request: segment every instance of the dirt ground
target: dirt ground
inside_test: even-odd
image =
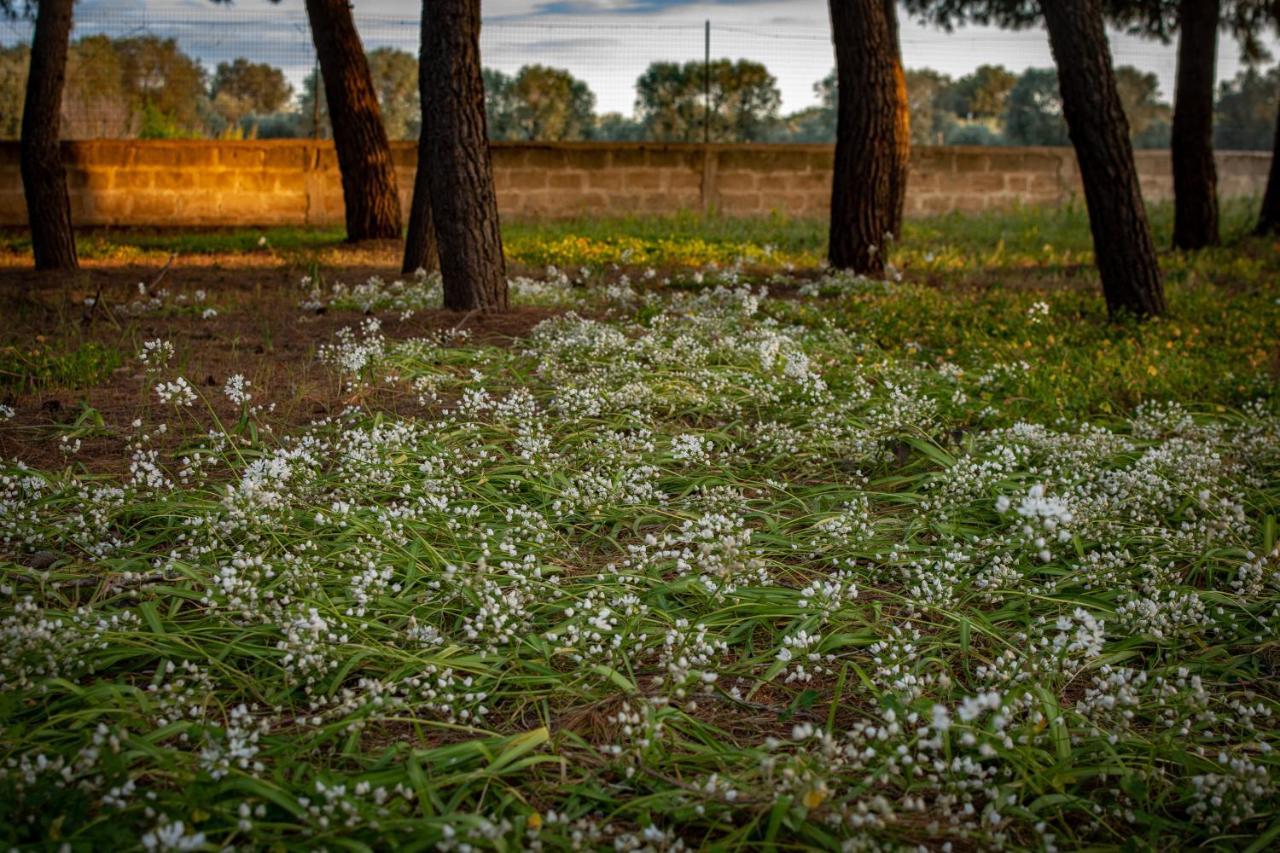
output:
[[[50,346],[66,351],[93,341],[122,350],[126,362],[95,387],[18,393],[0,389],[0,401],[16,410],[13,419],[0,425],[0,456],[46,469],[66,464],[58,442],[89,405],[100,413],[107,429],[77,436],[82,444],[74,459],[94,471],[116,476],[128,470],[131,423],[136,418],[170,423],[169,441],[174,445],[209,428],[207,413],[184,426],[174,423],[172,410],[157,403],[134,356],[145,340],[169,339],[176,347],[175,369],[209,398],[220,417],[235,420],[237,411],[220,390],[230,375],[242,374],[250,381],[253,403],[275,408],[260,419],[273,428],[291,427],[339,412],[352,401],[333,370],[316,360],[318,346],[332,342],[338,329],[359,324],[363,318],[355,311],[303,310],[301,279],[317,269],[252,254],[182,258],[136,263],[87,262],[79,273],[37,273],[28,268],[0,267],[0,346]],[[557,312],[547,309],[525,308],[498,315],[421,310],[405,321],[393,313],[379,313],[383,334],[392,339],[423,337],[452,328],[468,329],[471,341],[508,345],[528,333],[537,323]],[[401,276],[390,252],[357,251],[348,263],[320,268],[323,283],[357,284],[375,275],[390,281]],[[127,317],[117,307],[142,300],[139,282],[152,291],[168,291],[168,305],[183,304],[183,309]],[[389,389],[379,393],[378,406],[404,414],[417,405],[413,395]],[[205,305],[218,311],[215,318],[199,316]],[[87,309],[86,298],[99,299],[97,310]]]

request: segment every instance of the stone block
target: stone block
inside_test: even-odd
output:
[[[198,184],[199,171],[192,169],[157,169],[152,171],[154,187],[158,190],[174,191],[188,193],[195,191]]]
[[[292,144],[282,144],[266,147],[263,151],[262,164],[264,168],[292,171],[299,171],[306,168],[309,157],[309,153],[306,147]]]
[[[586,173],[579,171],[560,171],[550,173],[548,177],[548,186],[553,190],[565,190],[580,191],[586,186]]]
[[[664,183],[668,190],[673,192],[688,191],[700,193],[703,180],[702,170],[695,171],[689,170],[664,170],[663,175]]]
[[[569,165],[567,153],[564,149],[547,146],[533,146],[526,151],[523,165],[528,169],[549,170],[562,169]]]
[[[662,188],[662,175],[658,171],[646,169],[630,169],[625,174],[625,189],[630,190],[656,190]]]
[[[134,169],[121,169],[116,171],[112,179],[112,188],[135,191],[150,189],[153,185],[155,169]]]
[[[566,149],[567,164],[574,168],[588,170],[605,170],[610,168],[612,164],[612,151],[607,147],[592,148],[580,147]]]
[[[525,163],[525,151],[522,147],[496,143],[491,146],[491,157],[495,171],[503,169],[509,169],[523,167]]]
[[[625,182],[623,172],[616,169],[594,170],[587,173],[587,184],[590,189],[594,190],[617,191],[622,190]]]
[[[171,145],[162,143],[153,143],[149,145],[140,145],[136,148],[131,166],[136,167],[165,167],[172,168],[178,166],[178,150]]]
[[[168,222],[172,220],[177,211],[177,195],[169,192],[152,191],[135,194],[129,212],[130,219],[136,223],[146,222],[151,224]]]
[[[725,192],[721,191],[718,198],[718,207],[720,211],[727,214],[746,213],[760,213],[766,210],[763,196],[756,192]]]
[[[196,187],[201,190],[218,192],[234,190],[236,183],[236,171],[221,169],[207,169],[196,172],[195,177]]]
[[[647,153],[642,146],[629,145],[616,147],[611,150],[610,163],[614,169],[629,169],[644,168],[647,163]]]
[[[730,171],[720,170],[716,177],[716,187],[719,192],[742,193],[756,190],[759,184],[760,178],[756,172],[741,169]],[[765,178],[766,184],[770,181]]]
[[[308,182],[306,173],[299,170],[281,170],[273,173],[275,180],[275,189],[280,192],[288,192],[305,193]],[[412,186],[412,176],[410,176],[407,185],[411,192]],[[400,188],[403,193],[406,182],[400,181]]]
[[[703,155],[700,151],[690,151],[686,149],[663,148],[651,148],[646,151],[646,165],[651,168],[672,169],[696,169],[701,171]]]
[[[517,189],[530,190],[545,189],[548,185],[548,171],[540,169],[523,168],[510,170],[503,185]]]
[[[959,174],[970,174],[988,171],[989,165],[989,155],[968,150],[955,153],[953,160],[953,170]]]
[[[988,171],[961,176],[961,183],[966,186],[970,191],[982,194],[1003,192],[1006,188],[1005,173],[998,171]]]
[[[264,149],[258,146],[241,143],[225,143],[218,149],[217,164],[225,168],[240,169],[259,169],[264,166],[266,158]]]

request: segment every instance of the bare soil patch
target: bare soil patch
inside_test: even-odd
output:
[[[78,273],[52,273],[0,267],[0,346],[54,346],[66,351],[93,342],[122,351],[126,363],[91,388],[51,388],[33,393],[0,393],[0,401],[14,408],[16,415],[0,432],[0,455],[43,468],[65,464],[58,442],[88,405],[100,413],[108,428],[102,434],[83,436],[76,460],[94,471],[116,475],[128,469],[127,445],[133,419],[167,420],[172,414],[148,392],[141,367],[133,357],[144,341],[160,338],[175,344],[177,369],[211,401],[220,417],[235,419],[238,413],[220,391],[229,377],[238,373],[250,380],[254,403],[270,409],[261,420],[274,430],[295,426],[338,413],[352,401],[333,371],[316,360],[318,346],[332,341],[338,329],[359,324],[363,318],[357,311],[303,310],[301,276],[317,273],[290,263],[261,264],[259,255],[179,257],[166,270],[166,262],[115,264],[91,261]],[[392,339],[422,337],[453,328],[467,329],[471,342],[510,346],[556,310],[527,307],[500,314],[423,310],[406,319],[389,312],[379,313],[383,334]],[[323,283],[358,283],[378,275],[390,281],[399,276],[398,268],[385,260],[380,264],[359,263],[319,269]],[[168,294],[165,309],[131,316],[118,309],[144,300],[138,283]],[[378,405],[398,414],[409,414],[417,399],[388,389],[379,393]],[[206,419],[196,418],[168,434],[175,445],[207,428]],[[90,311],[84,303],[89,298],[101,299],[99,310]],[[371,251],[362,248],[353,252],[357,262]],[[214,309],[216,316],[202,317],[205,307]]]

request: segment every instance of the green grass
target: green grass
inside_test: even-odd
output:
[[[218,388],[173,386],[188,346],[148,367],[138,425],[107,424],[132,436],[130,474],[110,481],[70,460],[61,471],[0,467],[0,839],[12,846],[267,848],[675,849],[941,848],[1268,849],[1279,835],[1280,429],[1275,330],[1280,327],[1280,260],[1271,243],[1249,239],[1199,256],[1164,255],[1172,316],[1144,325],[1106,323],[1078,214],[1026,213],[913,225],[899,248],[904,282],[703,268],[515,281],[512,301],[567,309],[511,348],[473,343],[464,332],[401,342],[384,336],[378,323],[438,301],[437,279],[316,293],[332,314],[349,310],[352,328],[319,350],[353,409],[303,429],[266,431],[262,388],[229,420]],[[760,223],[706,227],[680,220],[607,232],[544,231],[549,244],[579,237],[759,246],[772,232]],[[377,389],[419,402],[420,416],[401,419],[370,403]],[[187,437],[175,451],[156,450],[173,431]],[[775,244],[807,252],[799,231]]]
[[[509,259],[521,264],[664,266],[728,265],[743,257],[766,266],[816,266],[824,255],[827,237],[825,220],[795,219],[779,214],[753,219],[686,213],[670,216],[615,217],[503,222],[503,232]],[[1083,206],[1074,204],[1057,208],[1031,207],[977,214],[954,214],[907,221],[900,241],[891,249],[894,262],[900,266],[950,272],[984,270],[994,267],[1057,268],[1091,263],[1092,250]],[[91,230],[77,235],[78,250],[82,258],[125,260],[142,256],[250,253],[277,253],[287,258],[306,259],[343,245],[342,229],[289,227],[260,229],[147,229]],[[1223,237],[1230,245],[1248,234],[1256,215],[1256,200],[1237,199],[1223,203]],[[1148,211],[1158,246],[1169,245],[1174,211],[1169,204],[1156,204]],[[31,248],[25,231],[0,230],[0,253],[26,254]]]
[[[52,388],[83,389],[98,385],[114,370],[123,364],[125,356],[119,349],[92,341],[68,341],[56,344],[42,340],[0,347],[0,393],[30,393]]]

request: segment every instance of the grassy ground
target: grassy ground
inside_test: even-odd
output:
[[[1231,245],[1196,256],[1164,255],[1172,316],[1146,325],[1106,324],[1079,211],[915,222],[892,252],[902,280],[873,282],[816,271],[822,229],[812,224],[681,220],[512,227],[514,316],[506,320],[440,313],[434,279],[345,283],[328,240],[305,234],[245,246],[312,280],[285,298],[227,286],[197,296],[178,269],[161,292],[114,298],[86,325],[78,306],[13,308],[0,483],[0,840],[21,847],[196,849],[229,847],[510,849],[739,847],[1168,848],[1201,844],[1262,851],[1280,839],[1275,769],[1280,695],[1280,399],[1280,258],[1273,243],[1240,237],[1248,211],[1230,211]],[[111,235],[102,254],[234,251],[251,235]],[[327,395],[321,413],[299,418],[297,401]]]

